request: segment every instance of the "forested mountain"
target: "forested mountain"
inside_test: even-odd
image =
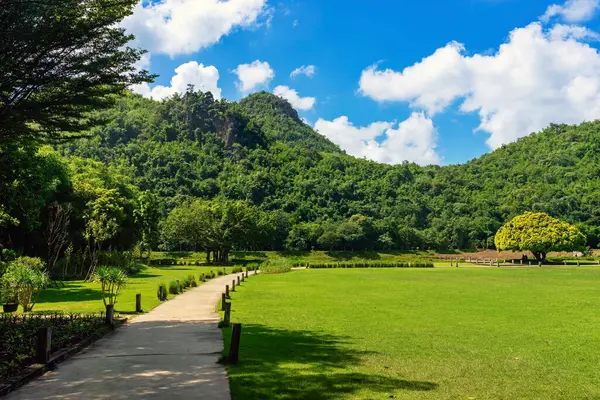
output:
[[[160,103],[133,94],[121,99],[115,107],[102,115],[109,123],[91,130],[91,137],[60,148],[64,155],[88,158],[116,166],[138,188],[158,194],[163,201],[164,215],[188,196],[208,199],[217,197],[247,201],[265,211],[281,210],[287,214],[289,237],[280,239],[280,245],[295,248],[346,246],[359,218],[362,238],[353,242],[361,247],[398,248],[468,248],[493,246],[493,237],[497,229],[510,218],[527,210],[542,211],[578,225],[587,234],[589,246],[597,246],[600,230],[600,122],[585,123],[579,126],[555,125],[462,165],[421,167],[412,163],[390,166],[348,156],[335,145],[301,121],[296,112],[285,100],[264,92],[251,95],[237,103],[213,100],[211,93],[190,92]]]

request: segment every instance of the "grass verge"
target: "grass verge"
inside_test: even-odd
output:
[[[232,322],[243,323],[239,365],[228,367],[233,400],[262,399],[468,399],[590,399],[600,397],[600,350],[597,345],[600,340],[600,292],[597,287],[600,271],[597,267],[533,268],[350,270],[305,270],[279,275],[260,275],[250,280],[232,295]],[[231,329],[225,329],[224,333],[226,350]]]

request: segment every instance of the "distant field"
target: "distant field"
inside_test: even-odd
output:
[[[280,275],[260,275],[245,282],[232,296],[232,320],[243,324],[239,366],[228,367],[233,400],[262,399],[539,399],[595,399],[600,398],[600,291],[600,268],[583,267],[511,268],[344,270],[302,270]]]
[[[407,252],[395,251],[386,252],[368,251],[306,251],[298,252],[286,251],[282,252],[268,251],[245,251],[241,252],[232,252],[231,259],[232,263],[247,262],[260,262],[270,258],[286,257],[294,263],[324,263],[347,262],[400,262],[423,261],[439,261],[435,256],[435,252],[431,251],[411,251]],[[156,252],[152,254],[152,259],[172,259],[187,262],[205,262],[205,253],[201,252]],[[450,263],[440,262],[443,266]]]

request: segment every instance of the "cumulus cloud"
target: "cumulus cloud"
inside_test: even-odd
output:
[[[351,155],[389,164],[399,164],[406,160],[422,165],[439,164],[441,159],[436,152],[437,142],[437,134],[432,121],[421,112],[413,112],[409,118],[399,124],[392,122],[375,122],[365,127],[355,127],[345,115],[330,121],[319,119],[314,126],[317,131],[331,140]]]
[[[566,21],[572,23],[582,22],[591,19],[600,7],[600,0],[567,0],[563,5],[553,4],[548,7],[544,15],[539,18],[546,23],[553,17],[560,17]]]
[[[300,97],[297,92],[297,91],[286,86],[279,85],[275,88],[273,93],[276,95],[285,99],[297,110],[307,110],[312,109],[316,101],[315,97]]]
[[[170,86],[157,85],[151,88],[147,82],[133,87],[133,91],[147,97],[157,100],[162,100],[171,96],[176,93],[185,93],[189,85],[193,85],[195,90],[200,90],[204,92],[210,91],[216,99],[221,99],[221,89],[218,87],[219,73],[216,67],[198,64],[195,60],[181,65],[175,69],[175,73],[170,82]]]
[[[312,78],[316,73],[316,68],[314,65],[310,65],[306,66],[302,66],[297,68],[292,71],[290,75],[291,78],[294,78],[300,75],[304,75],[310,78]]]
[[[135,6],[133,14],[123,19],[122,26],[129,32],[135,35],[137,44],[141,47],[153,52],[167,54],[171,56],[182,54],[190,54],[218,42],[221,37],[228,34],[237,27],[248,27],[256,24],[259,17],[267,11],[266,0],[164,0],[160,2],[153,2],[141,1]]]
[[[364,95],[379,101],[406,101],[414,108],[426,110],[431,117],[460,99],[460,110],[466,112],[477,112],[481,120],[478,129],[489,133],[488,145],[493,149],[545,127],[551,122],[574,123],[600,118],[600,56],[597,51],[581,40],[595,34],[584,28],[558,25],[550,29],[543,29],[540,23],[534,23],[511,31],[508,42],[501,45],[494,55],[465,55],[463,45],[453,42],[437,50],[430,56],[400,72],[387,69],[381,71],[376,65],[363,70],[360,82],[360,90]]]
[[[233,71],[238,77],[238,88],[243,92],[249,92],[260,86],[265,86],[276,76],[274,71],[267,62],[262,62],[257,60],[249,64],[241,64]]]

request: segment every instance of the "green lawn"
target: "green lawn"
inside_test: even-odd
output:
[[[199,277],[203,272],[208,273],[212,270],[216,273],[224,268],[215,266],[211,267],[183,266],[166,266],[162,267],[148,267],[136,275],[130,277],[127,286],[120,293],[115,308],[119,313],[127,314],[135,312],[135,297],[137,293],[142,293],[142,306],[144,311],[148,311],[160,303],[157,297],[157,287],[160,282],[168,283],[177,279],[181,280],[190,275],[194,275],[200,285],[201,283]],[[42,292],[33,311],[52,310],[67,312],[87,313],[104,311],[99,283],[79,281],[65,281],[65,288],[48,288]],[[229,274],[232,268],[227,268]]]
[[[588,267],[538,268],[503,268],[351,270],[302,270],[280,275],[259,275],[246,282],[232,294],[232,322],[243,323],[239,365],[228,367],[233,400],[253,399],[600,399],[600,269]],[[228,342],[229,329],[223,334]]]

